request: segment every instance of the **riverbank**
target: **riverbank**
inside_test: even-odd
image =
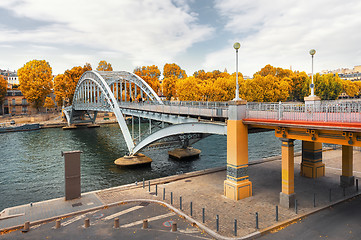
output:
[[[30,115],[25,115],[5,116],[1,116],[0,119],[0,123],[9,123],[13,121],[17,124],[24,124],[35,123],[40,124],[40,128],[60,128],[68,125],[67,124],[67,123],[63,117],[62,119],[61,112],[57,112],[55,113],[42,113]],[[104,113],[99,113],[97,118],[96,121],[97,124],[112,124],[117,122],[115,116],[111,116],[114,114],[108,114],[108,116],[104,116]]]
[[[53,220],[60,216],[64,217],[114,205],[123,202],[128,202],[133,200],[158,202],[167,206],[173,211],[199,226],[204,231],[216,238],[234,237],[234,219],[237,219],[238,226],[237,236],[254,236],[265,232],[276,231],[277,226],[282,227],[293,222],[298,221],[309,214],[353,196],[357,194],[354,187],[347,188],[344,197],[343,190],[339,185],[339,177],[341,173],[341,150],[323,151],[323,161],[326,165],[326,176],[318,179],[310,179],[299,176],[301,157],[299,153],[295,156],[295,190],[298,203],[298,214],[292,209],[279,208],[279,221],[275,221],[275,208],[279,201],[279,194],[281,190],[281,164],[280,157],[274,157],[250,163],[248,174],[253,184],[253,196],[239,201],[234,201],[223,197],[223,182],[226,177],[226,171],[224,167],[210,170],[205,170],[163,178],[151,180],[149,191],[148,181],[145,182],[145,189],[142,182],[135,183],[87,193],[83,193],[81,199],[67,202],[61,198],[33,204],[36,208],[26,205],[10,208],[1,214],[2,218],[16,214],[20,215],[5,219],[0,221],[0,229],[9,228],[10,221],[13,225],[21,225],[25,220],[29,220],[32,224],[39,224],[45,215],[48,220]],[[354,176],[357,178],[361,177],[361,155],[360,151],[354,151]],[[256,230],[255,215],[257,211],[259,218],[259,229]],[[220,227],[217,234],[216,228],[216,216],[218,214]],[[82,202],[81,209],[70,206],[77,202]],[[202,213],[202,208],[205,208],[205,221],[203,224]],[[192,217],[190,211],[190,202],[192,202]],[[182,207],[179,201],[182,196]],[[165,199],[163,199],[163,191],[165,191]],[[331,188],[331,203],[329,196]],[[314,195],[315,199],[316,207],[314,207]],[[57,206],[54,210],[51,206]],[[123,218],[128,217],[124,214]]]

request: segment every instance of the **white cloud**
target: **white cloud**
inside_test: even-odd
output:
[[[203,41],[211,36],[214,30],[211,26],[197,24],[196,14],[192,13],[186,1],[177,0],[175,5],[169,0],[159,0],[155,1],[145,0],[141,1],[127,0],[118,1],[114,0],[95,1],[83,0],[21,0],[0,1],[0,7],[13,12],[17,17],[31,19],[48,23],[29,30],[4,28],[4,24],[0,29],[0,44],[16,44],[21,48],[23,43],[37,46],[42,45],[59,48],[53,53],[60,54],[59,61],[65,60],[64,51],[70,51],[63,48],[67,46],[73,47],[80,46],[94,51],[115,53],[118,57],[118,61],[122,61],[122,57],[127,57],[130,66],[153,64],[170,60],[197,42]],[[87,51],[82,53],[86,55]],[[38,46],[37,50],[41,51]]]
[[[234,52],[232,48],[233,42],[240,41],[242,45],[240,52],[240,71],[251,75],[267,64],[287,68],[292,65],[293,69],[310,72],[310,56],[307,52],[314,47],[317,51],[315,58],[315,70],[320,71],[324,69],[335,69],[341,67],[352,67],[360,63],[361,53],[359,46],[361,39],[361,31],[359,31],[361,24],[361,2],[357,0],[344,1],[334,0],[297,1],[293,0],[275,0],[271,1],[263,0],[256,1],[252,0],[216,0],[216,7],[222,17],[226,19],[225,29],[233,33],[235,38],[229,40],[223,49],[208,55],[204,64],[207,69],[217,68],[221,64],[232,66],[229,70],[234,71]]]

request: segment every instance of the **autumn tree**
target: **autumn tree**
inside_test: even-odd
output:
[[[163,95],[165,96],[167,100],[171,100],[171,99],[176,97],[176,86],[178,79],[176,76],[172,75],[168,77],[163,79],[162,86],[163,91]]]
[[[34,104],[37,109],[43,105],[44,100],[46,96],[50,93],[53,86],[52,78],[52,69],[49,64],[49,63],[44,60],[32,60],[24,65],[22,68],[18,69],[17,73],[19,78],[20,86],[21,91],[29,102]]]
[[[175,63],[171,64],[166,63],[164,66],[163,70],[163,74],[164,78],[162,82],[162,91],[167,100],[171,100],[171,99],[176,97],[176,83],[179,79],[183,79],[187,77],[187,73],[183,70],[176,64]]]
[[[2,104],[7,92],[7,82],[3,76],[1,74],[0,77],[0,105]]]
[[[203,95],[201,91],[201,88],[196,78],[192,76],[184,79],[179,79],[176,84],[177,92],[178,99],[182,101],[199,101],[203,100]]]
[[[161,86],[160,85],[159,78],[161,74],[161,73],[157,66],[153,65],[151,66],[146,66],[138,67],[134,69],[134,73],[144,80],[157,94]]]
[[[285,77],[289,77],[293,74],[292,70],[285,69],[281,68],[277,67],[279,68],[274,67],[269,64],[268,64],[259,71],[254,74],[254,78],[257,75],[265,76],[270,75],[277,77],[281,79],[282,79]]]
[[[54,93],[56,97],[55,100],[58,104],[58,105],[62,105],[64,100],[71,104],[75,90],[75,89],[80,78],[84,72],[92,70],[91,65],[87,63],[83,67],[79,66],[73,67],[72,69],[68,70],[67,70],[62,74],[57,75],[54,79]]]
[[[55,104],[51,97],[46,97],[45,100],[43,107],[45,107],[47,109],[51,109],[55,107]]]
[[[96,69],[96,70],[101,71],[113,71],[113,69],[110,63],[108,63],[104,60],[103,60],[101,61],[100,61],[97,68]]]
[[[258,74],[252,79],[246,80],[241,91],[241,97],[248,101],[265,102],[273,102],[284,101],[288,98],[289,94],[290,86],[289,82],[285,80],[281,80],[278,78],[270,74],[266,76],[263,76]]]
[[[166,63],[164,66],[163,70],[163,74],[164,78],[168,78],[169,77],[174,76],[179,79],[184,78],[188,77],[187,76],[186,72],[182,69],[176,64],[174,63],[170,64]]]
[[[359,88],[358,84],[354,82],[347,80],[342,80],[343,89],[343,93],[344,91],[349,97],[353,97],[359,94],[360,89]]]

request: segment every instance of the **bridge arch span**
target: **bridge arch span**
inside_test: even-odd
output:
[[[150,135],[139,143],[133,150],[133,155],[149,145],[163,138],[172,136],[177,135],[195,133],[204,133],[220,135],[227,135],[227,127],[226,125],[206,123],[197,122],[193,123],[175,124],[160,130]]]
[[[164,104],[151,87],[142,79],[136,75],[132,73],[124,71],[114,71],[110,72],[100,71],[87,71],[80,77],[75,90],[73,98],[72,106],[67,108],[65,114],[69,124],[73,123],[73,115],[74,111],[102,111],[113,112],[115,115],[126,142],[129,152],[132,153],[135,146],[118,102],[122,102],[124,96],[124,101],[127,101],[127,95],[131,99],[136,97],[138,88],[141,96],[145,95],[151,101],[160,104]]]

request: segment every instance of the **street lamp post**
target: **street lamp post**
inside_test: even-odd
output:
[[[309,95],[313,97],[315,96],[314,93],[314,88],[313,73],[313,59],[316,52],[316,51],[315,49],[311,49],[309,52],[312,57],[312,77],[311,75],[312,81],[310,85],[311,95]]]
[[[236,51],[236,92],[234,101],[235,100],[240,100],[239,95],[239,91],[238,76],[238,49],[240,48],[240,44],[239,42],[235,42],[233,46]]]

